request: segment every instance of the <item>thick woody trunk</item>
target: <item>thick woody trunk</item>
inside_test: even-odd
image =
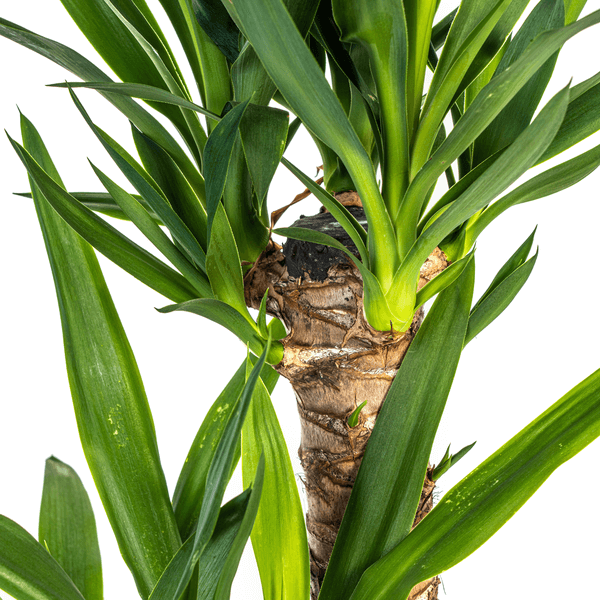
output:
[[[282,249],[273,243],[245,279],[248,305],[258,306],[265,291],[269,287],[268,310],[284,322],[289,334],[284,341],[284,358],[276,369],[291,382],[296,395],[301,425],[301,444],[299,450],[308,502],[307,523],[311,556],[311,598],[317,596],[364,451],[387,391],[422,320],[422,312],[417,313],[409,330],[403,334],[392,335],[373,330],[364,319],[362,299],[362,280],[360,274],[341,252],[326,247],[290,240]],[[294,225],[325,231],[351,248],[352,243],[327,212],[314,217],[304,218]],[[438,249],[422,267],[421,286],[448,265]],[[434,482],[427,476],[415,521],[415,525],[431,510]],[[411,600],[433,600],[437,598],[438,577],[413,589]],[[348,426],[348,417],[366,399],[356,427]],[[351,208],[357,217],[363,217],[361,208]]]

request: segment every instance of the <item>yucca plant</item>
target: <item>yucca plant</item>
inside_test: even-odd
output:
[[[62,66],[76,77],[60,84],[82,118],[67,127],[86,126],[120,171],[121,185],[92,162],[88,192],[73,191],[62,180],[35,125],[21,114],[21,133],[8,138],[27,172],[38,217],[58,296],[69,383],[83,451],[120,549],[141,596],[153,600],[228,598],[243,549],[250,537],[266,600],[437,599],[440,575],[479,548],[522,506],[554,470],[600,435],[600,370],[588,376],[433,503],[435,482],[472,448],[432,456],[433,444],[463,349],[508,307],[530,276],[536,262],[532,234],[516,249],[497,247],[496,253],[510,255],[482,295],[474,299],[475,243],[493,221],[511,207],[549,196],[579,182],[600,165],[599,145],[520,180],[527,171],[555,157],[600,129],[600,74],[565,87],[540,106],[561,48],[575,35],[600,22],[600,11],[583,13],[585,0],[497,1],[465,0],[453,10],[437,0],[405,1],[159,0],[189,64],[180,69],[175,49],[144,0],[61,0],[71,17],[120,81],[71,48],[0,17],[0,34]],[[222,389],[198,430],[171,497],[167,488],[152,417],[138,368],[93,248],[166,299],[160,313],[187,312],[215,322],[239,338],[247,355],[229,382],[214,374]],[[0,587],[18,600],[98,600],[103,588],[96,528],[89,499],[75,471],[54,457],[47,460],[37,540],[9,518],[0,516]],[[296,394],[302,431],[300,455],[307,506],[305,521],[294,470],[270,397],[281,374],[290,381]],[[290,198],[266,198],[280,163],[298,179],[298,185],[322,204],[323,211],[283,228],[277,224]],[[96,90],[130,121],[133,146],[106,133],[83,104],[81,88]],[[322,167],[322,180],[305,173],[283,155],[304,127],[320,152],[311,162]],[[244,491],[225,503],[226,487],[241,457]],[[147,238],[149,251],[130,238],[134,226]],[[567,329],[570,313],[559,314],[550,327]],[[199,381],[212,378],[197,365]],[[447,190],[434,193],[440,179]]]

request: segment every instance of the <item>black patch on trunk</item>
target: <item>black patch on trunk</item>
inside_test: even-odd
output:
[[[314,281],[322,281],[326,279],[330,267],[336,264],[350,261],[345,253],[340,250],[327,246],[288,238],[282,247],[284,253],[289,276],[296,279],[307,275]],[[311,216],[301,216],[299,220],[293,223],[291,227],[299,227],[323,232],[329,235],[347,247],[354,255],[358,257],[358,250],[348,235],[330,213],[326,212]],[[359,207],[348,207],[349,212],[367,229],[367,225],[363,209]]]

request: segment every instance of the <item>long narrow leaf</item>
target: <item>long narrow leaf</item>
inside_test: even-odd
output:
[[[473,152],[473,163],[476,165],[514,141],[519,134],[527,127],[538,105],[553,72],[558,53],[554,53],[538,70],[479,137],[476,141]],[[508,46],[496,71],[497,76],[513,64],[527,48],[531,41],[542,32],[563,26],[565,22],[564,0],[542,0],[532,11]]]
[[[250,483],[263,455],[266,464],[265,479],[260,506],[251,536],[254,553],[258,566],[265,600],[277,600],[284,598],[291,600],[306,600],[310,595],[310,583],[309,560],[307,537],[302,510],[294,473],[284,437],[268,392],[264,384],[259,380],[255,389],[250,407],[242,431],[242,470],[244,486]]]
[[[576,386],[480,465],[445,495],[431,512],[407,538],[365,573],[351,597],[352,600],[386,600],[390,598],[405,599],[413,585],[450,568],[471,554],[501,528],[559,466],[574,456],[600,435],[600,369]]]
[[[178,304],[167,306],[158,310],[163,313],[178,311],[190,312],[209,319],[221,325],[236,335],[244,344],[248,344],[251,351],[257,355],[261,354],[265,346],[265,340],[259,335],[258,328],[253,327],[244,316],[231,306],[217,299],[202,298],[192,300]],[[274,342],[267,359],[270,364],[276,364],[281,361],[283,354],[283,346],[278,342]]]
[[[179,585],[174,597],[179,598],[189,582],[194,568],[209,542],[217,522],[220,506],[231,472],[237,445],[248,410],[256,384],[260,381],[260,374],[269,350],[269,342],[251,372],[220,439],[213,459],[207,475],[205,493],[198,519],[191,555],[185,569],[179,577]]]
[[[81,594],[64,570],[42,545],[35,540],[30,534],[17,524],[4,516],[0,515],[0,588],[8,593],[17,600],[85,600]]]
[[[111,8],[110,3],[103,0],[60,0],[71,17],[95,49],[122,81],[145,84],[161,88],[168,89],[166,82],[140,43],[128,28]],[[181,133],[190,148],[194,148],[194,141],[190,130],[179,109],[160,103],[151,103],[151,106],[169,118]],[[110,36],[106,34],[107,30],[111,32]]]
[[[140,174],[139,169],[134,168],[126,158],[119,150],[94,124],[81,103],[72,90],[69,90],[72,98],[83,117],[104,147],[126,177],[159,216],[174,236],[185,249],[199,267],[204,269],[205,253],[197,240],[164,198],[148,181],[148,179]],[[206,289],[202,291],[202,296],[211,296],[210,290]]]
[[[586,177],[600,166],[600,144],[584,153],[541,173],[522,184],[489,206],[467,229],[467,243],[471,244],[491,222],[512,206],[536,200],[557,193],[574,185]]]
[[[53,40],[46,38],[15,24],[0,18],[0,34],[33,51],[49,59],[84,80],[88,81],[112,83],[110,78],[101,70],[81,55],[70,48]],[[188,179],[198,194],[203,196],[204,180],[195,166],[180,146],[160,122],[130,98],[117,94],[106,94],[101,91],[104,97],[125,115],[131,122],[168,152]]]
[[[322,600],[345,599],[358,582],[363,572],[400,542],[410,531],[421,493],[434,438],[447,399],[463,345],[473,293],[474,267],[472,260],[459,279],[439,295],[412,343],[389,390],[365,452],[336,541],[320,594]]]
[[[122,268],[153,289],[174,301],[186,301],[198,295],[197,291],[178,273],[126,237],[72,197],[54,180],[44,171],[30,154],[9,136],[11,142],[27,169],[30,176],[46,200],[72,228],[88,242]],[[40,155],[48,167],[49,156],[45,153]],[[45,152],[41,148],[38,152]]]
[[[173,497],[173,504],[178,526],[182,539],[187,539],[193,532],[204,496],[206,485],[206,477],[218,443],[234,407],[235,401],[240,395],[245,384],[246,370],[246,361],[244,361],[213,404],[204,419],[196,435],[179,476]]]
[[[409,306],[414,303],[415,287],[420,267],[430,254],[443,239],[470,217],[485,206],[533,165],[551,142],[563,119],[568,102],[569,90],[567,86],[552,98],[532,123],[502,155],[438,218],[419,237],[396,275],[393,286],[388,294],[395,299],[399,306],[397,310],[398,316],[402,316],[400,311],[404,309],[404,320],[409,321],[412,317],[412,311]]]
[[[499,284],[476,305],[471,313],[469,320],[469,324],[465,338],[465,345],[468,343],[499,316],[510,304],[524,285],[529,277],[537,260],[537,252],[534,256],[514,271]]]
[[[537,37],[511,66],[488,84],[476,98],[452,131],[431,158],[426,162],[413,181],[404,199],[400,210],[395,217],[395,222],[408,231],[416,231],[417,223],[424,202],[430,189],[447,168],[482,132],[543,64],[573,36],[587,28],[600,22],[600,9],[577,22],[562,28],[544,32]]]
[[[103,594],[102,568],[94,515],[90,501],[81,481],[75,471],[70,466],[51,456],[46,462],[39,522],[39,540],[62,567],[87,600],[102,600]]]
[[[200,295],[205,293],[207,285],[206,277],[197,270],[180,250],[174,244],[138,201],[116,184],[101,171],[90,163],[96,174],[102,183],[129,218],[140,230],[179,270]]]
[[[141,595],[147,596],[181,543],[159,457],[153,421],[141,378],[134,356],[111,298],[92,248],[70,229],[47,203],[32,179],[32,190],[55,282],[62,322],[67,368],[77,423],[85,455],[126,564],[132,572]],[[59,177],[38,134],[29,121],[22,118],[24,144],[58,182]]]

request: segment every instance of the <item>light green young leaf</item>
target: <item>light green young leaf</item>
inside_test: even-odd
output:
[[[468,264],[473,259],[474,253],[470,254],[459,260],[451,264],[427,283],[417,292],[416,297],[415,311],[417,310],[432,298],[454,282],[462,273]]]
[[[393,550],[367,570],[351,596],[351,600],[386,600],[390,598],[405,599],[415,584],[447,570],[467,557],[484,543],[506,523],[558,467],[579,452],[600,435],[600,369],[576,386],[480,465],[445,495],[427,517]]]
[[[420,268],[429,255],[442,240],[474,214],[485,206],[533,165],[551,142],[563,119],[568,102],[569,90],[567,86],[551,99],[536,118],[517,139],[484,173],[421,234],[395,276],[394,283],[388,293],[388,297],[394,298],[396,303],[393,308],[397,314],[407,320],[411,317],[414,304],[416,282]],[[502,79],[502,75],[495,79]]]
[[[341,600],[348,597],[349,590],[354,589],[364,571],[398,544],[410,531],[420,497],[435,434],[449,393],[463,345],[472,297],[475,266],[470,262],[461,277],[439,295],[412,343],[389,390],[366,449],[336,541],[320,594],[321,600]]]
[[[376,85],[380,111],[383,140],[382,175],[382,195],[390,214],[394,215],[408,184],[409,152],[409,132],[415,112],[421,105],[413,106],[415,89],[407,89],[411,85],[416,85],[412,72],[408,70],[409,56],[408,47],[409,43],[404,3],[400,0],[360,0],[350,3],[339,0],[332,0],[333,15],[341,33],[342,41],[363,45],[369,56],[371,68]],[[339,156],[344,157],[335,146],[329,144]],[[427,15],[421,14],[422,19],[427,20]],[[421,6],[422,13],[429,10]]]
[[[440,147],[424,165],[412,182],[403,201],[401,209],[395,217],[395,224],[409,232],[416,232],[417,224],[424,202],[430,189],[447,168],[482,132],[543,64],[572,37],[581,31],[600,22],[600,9],[577,22],[565,27],[545,32],[538,36],[512,65],[488,84],[476,98]]]
[[[265,600],[277,600],[281,598],[292,600],[306,600],[310,595],[309,552],[302,508],[294,474],[286,443],[268,392],[262,381],[257,381],[252,400],[242,431],[242,473],[244,483],[247,487],[263,455],[265,463],[265,477],[260,506],[251,536],[254,553],[258,566]]]
[[[431,474],[431,477],[435,482],[470,451],[476,443],[475,442],[463,448],[454,455],[449,455],[450,446],[449,446],[445,456],[438,466],[434,468]]]
[[[87,600],[102,600],[103,594],[102,568],[95,520],[90,500],[82,483],[75,471],[68,465],[51,456],[46,461],[43,489],[39,521],[39,540],[62,567]]]
[[[366,400],[360,404],[351,414],[348,418],[347,422],[349,427],[353,428],[357,426],[359,422],[359,417],[362,410],[366,405],[368,401]]]
[[[0,514],[0,588],[8,593],[17,600],[85,600],[80,592],[64,570],[42,545],[35,540],[30,534],[17,524],[4,516]]]
[[[152,416],[136,362],[93,251],[56,213],[47,202],[32,179],[32,190],[54,278],[62,322],[67,370],[79,433],[88,464],[125,561],[133,575],[141,595],[147,597],[169,561],[181,544],[160,461]],[[60,179],[37,132],[31,123],[22,117],[23,144],[60,185]]]

